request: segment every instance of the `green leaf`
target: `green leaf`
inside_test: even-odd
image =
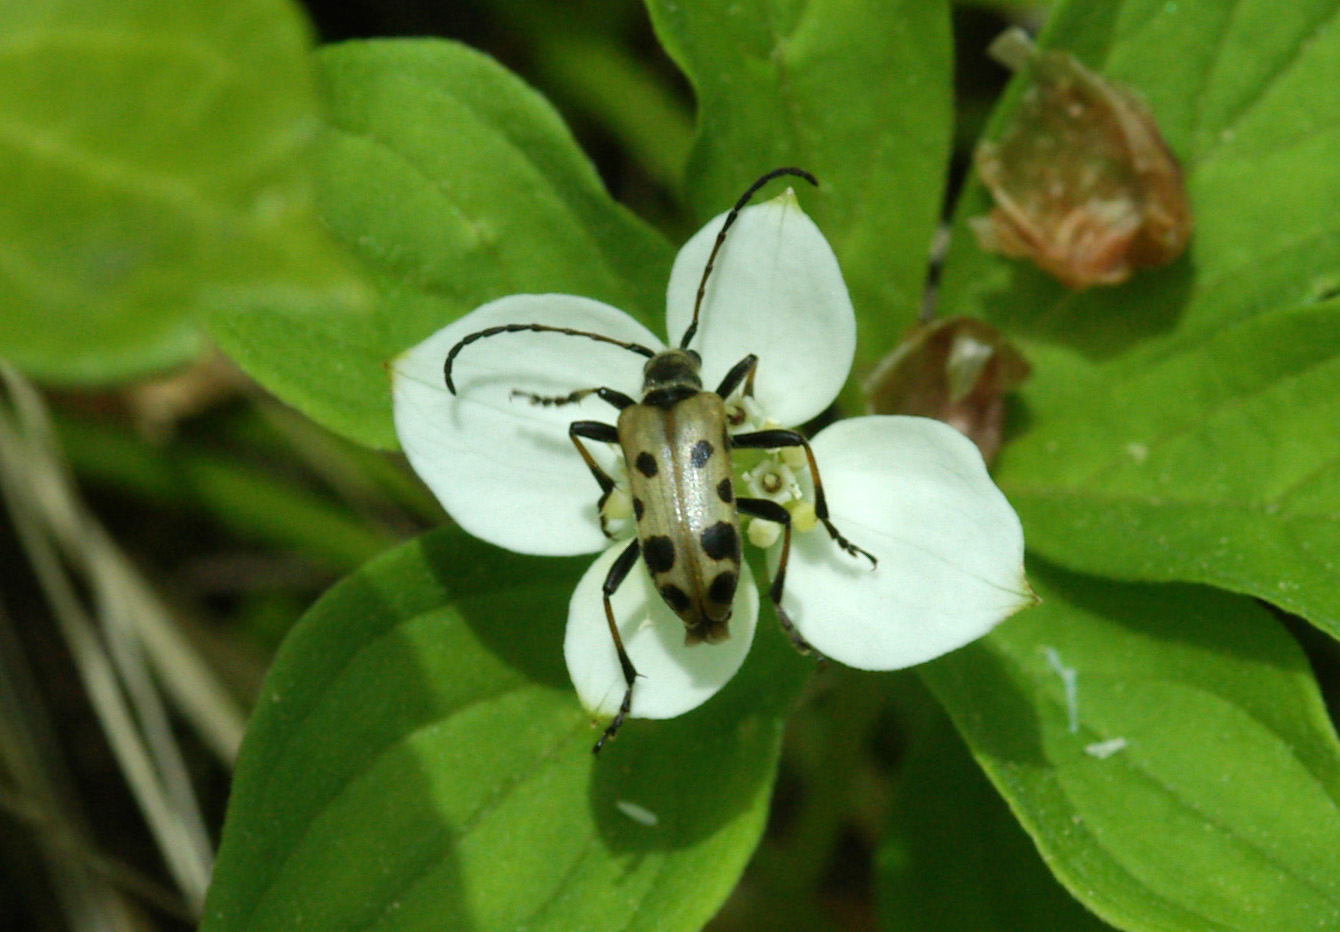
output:
[[[1006,623],[986,639],[923,668],[925,678],[1056,874],[1073,894],[1107,921],[1124,930],[1281,932],[1330,927],[1340,919],[1340,748],[1305,657],[1270,614],[1249,600],[1199,587],[1125,585],[1072,576],[1034,564],[1029,574],[1044,603]]]
[[[157,0],[95,0],[77,3],[5,3],[0,18],[0,181],[6,193],[0,208],[0,352],[38,378],[68,382],[99,382],[137,376],[190,358],[201,344],[196,314],[251,289],[340,303],[356,301],[360,291],[315,220],[304,160],[318,122],[308,27],[295,6],[286,0],[164,2]]]
[[[1165,348],[1133,351],[1097,367],[1068,351],[1034,349],[1035,378],[1025,394],[1034,428],[1005,448],[996,477],[1025,522],[1029,547],[1070,568],[1135,580],[1194,580],[1254,595],[1301,615],[1340,637],[1340,598],[1336,585],[1340,529],[1340,435],[1340,302],[1260,316],[1184,339],[1172,353]]]
[[[1126,579],[1198,581],[1261,597],[1340,635],[1340,598],[1335,587],[1340,446],[1334,442],[1337,329],[1334,305],[1317,304],[1340,284],[1340,215],[1329,206],[1340,199],[1340,35],[1337,0],[1292,4],[1285,10],[1269,2],[1132,3],[1059,5],[1044,43],[1073,50],[1085,63],[1135,87],[1148,101],[1172,148],[1183,158],[1196,223],[1189,255],[1163,270],[1140,274],[1123,286],[1070,293],[1030,265],[982,254],[962,223],[989,208],[984,192],[974,184],[958,208],[956,240],[942,282],[943,312],[987,317],[1020,336],[1036,373],[1022,391],[1026,424],[999,464],[998,479],[1022,515],[1031,549],[1072,569]],[[996,115],[995,125],[1006,119],[1020,88],[1015,87]]]
[[[876,855],[881,932],[1022,932],[1097,932],[1111,928],[1086,911],[1051,875],[1032,842],[984,775],[943,713],[936,709],[933,718],[911,735],[909,750],[900,763],[900,776],[888,826]]]
[[[673,253],[660,237],[612,201],[556,114],[541,97],[489,58],[459,45],[430,39],[348,43],[321,51],[331,120],[318,145],[321,212],[336,237],[363,262],[381,297],[371,313],[337,313],[320,306],[257,305],[214,318],[212,333],[245,370],[282,399],[338,433],[373,446],[395,447],[385,362],[471,309],[507,294],[558,292],[598,298],[634,314],[658,332],[663,331],[664,293]]]
[[[1040,44],[1074,52],[1086,65],[1135,89],[1148,103],[1168,144],[1182,161],[1195,227],[1188,254],[1167,269],[1139,275],[1125,286],[1072,293],[1028,263],[983,254],[965,226],[966,218],[988,212],[990,198],[979,184],[970,185],[956,212],[954,243],[942,278],[941,301],[945,312],[983,315],[1032,338],[1074,347],[1090,358],[1106,358],[1136,343],[1209,330],[1278,308],[1310,302],[1340,286],[1340,214],[1331,208],[1340,198],[1340,27],[1340,0],[1301,0],[1284,8],[1271,0],[1166,3],[1151,0],[1104,3],[1068,2],[1056,6]],[[991,123],[997,128],[1007,119],[1023,86],[1017,80]]]
[[[205,932],[304,928],[409,930],[570,929],[698,930],[735,883],[762,831],[779,750],[781,720],[807,668],[776,630],[761,634],[747,671],[701,709],[668,722],[630,721],[597,760],[590,751],[596,737],[567,680],[561,653],[567,602],[585,561],[523,558],[488,549],[456,532],[438,532],[391,552],[335,587],[309,612],[285,644],[268,677],[241,753],[215,877],[206,906]]]
[[[690,199],[702,220],[725,210],[756,177],[777,166],[795,165],[814,172],[822,187],[802,195],[802,204],[834,244],[862,326],[856,366],[868,368],[913,320],[919,307],[932,234],[938,221],[951,136],[952,68],[948,4],[923,0],[757,0],[724,5],[710,0],[647,0],[653,23],[664,46],[695,87],[699,107],[698,137],[685,177]]]

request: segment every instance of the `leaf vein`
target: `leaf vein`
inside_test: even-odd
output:
[[[1196,161],[1208,160],[1216,150],[1232,139],[1241,123],[1263,102],[1275,86],[1300,64],[1302,57],[1302,51],[1335,22],[1336,9],[1320,9],[1321,14],[1317,21],[1311,24],[1306,34],[1298,37],[1291,46],[1288,53],[1271,70],[1246,98],[1225,114],[1220,128],[1212,136],[1213,141],[1206,151],[1197,155]],[[1207,130],[1202,119],[1197,120],[1197,139],[1202,130]]]
[[[1200,133],[1205,121],[1206,102],[1209,97],[1209,90],[1213,85],[1214,79],[1224,58],[1224,47],[1228,36],[1232,31],[1232,23],[1242,8],[1242,3],[1238,0],[1220,22],[1221,27],[1214,37],[1212,49],[1208,58],[1209,65],[1202,69],[1200,85],[1191,100],[1196,101],[1194,122],[1190,139],[1194,141],[1200,138]],[[1193,157],[1192,161],[1199,161]]]

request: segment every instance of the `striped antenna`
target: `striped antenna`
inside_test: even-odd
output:
[[[618,346],[650,359],[656,355],[654,350],[633,342],[620,340],[588,331],[538,324],[510,324],[488,328],[468,335],[456,343],[449,352],[444,363],[444,376],[447,388],[454,395],[456,391],[453,378],[453,365],[457,356],[465,347],[478,340],[506,333],[531,332],[544,332],[581,337]]]
[[[817,187],[819,182],[810,172],[794,167],[781,167],[768,172],[756,180],[739,199],[728,214],[709,255],[696,295],[692,319],[679,344],[679,349],[686,349],[698,328],[699,317],[708,279],[719,251],[725,240],[727,234],[740,212],[760,188],[774,178],[785,175],[790,175],[800,177]]]

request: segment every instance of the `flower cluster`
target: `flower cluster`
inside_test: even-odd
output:
[[[515,393],[557,396],[601,385],[638,398],[644,358],[616,345],[552,333],[509,333],[471,343],[455,363],[455,395],[442,382],[446,354],[466,335],[497,326],[527,322],[592,332],[659,351],[665,345],[642,325],[610,305],[571,295],[508,296],[472,311],[400,356],[392,365],[395,422],[400,441],[413,467],[463,529],[487,542],[522,553],[548,555],[599,554],[572,594],[564,652],[580,700],[593,715],[612,716],[626,687],[602,606],[602,583],[634,530],[619,492],[606,499],[604,532],[598,490],[566,432],[574,419],[615,421],[615,412],[593,395],[566,406],[528,404]],[[791,514],[793,537],[782,603],[800,635],[822,655],[860,669],[888,670],[923,662],[971,641],[1034,600],[1024,577],[1022,527],[969,440],[939,421],[904,416],[867,416],[836,422],[811,440],[834,527],[877,560],[877,566],[838,547],[815,514],[814,480],[802,449],[735,453],[733,468],[738,495],[773,500]],[[789,191],[769,202],[742,210],[715,262],[693,347],[702,357],[702,382],[709,391],[748,353],[760,357],[751,398],[738,391],[726,400],[733,432],[803,424],[828,408],[847,378],[855,347],[855,317],[835,255]],[[638,673],[631,717],[673,718],[706,701],[734,675],[750,649],[759,609],[759,590],[744,564],[726,641],[686,645],[684,625],[661,599],[645,566],[637,565],[611,599],[621,638]],[[684,332],[722,215],[707,224],[678,254],[667,289],[667,329],[672,336]],[[780,523],[744,518],[745,539],[768,550],[769,566],[776,570],[783,546]],[[627,473],[616,444],[588,443],[600,466],[617,481]]]

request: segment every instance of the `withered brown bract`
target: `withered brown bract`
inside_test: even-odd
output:
[[[1005,394],[1023,382],[1032,369],[1022,355],[993,327],[982,321],[965,317],[955,317],[918,325],[884,358],[865,382],[869,414],[904,414],[935,418],[956,428],[976,444],[989,465],[1001,445]]]
[[[1005,32],[991,45],[991,54],[1015,70],[1027,70],[1030,81],[1010,122],[995,141],[980,143],[974,158],[978,174],[993,196],[996,205],[989,215],[968,221],[983,249],[1029,259],[1073,289],[1124,282],[1135,269],[1167,265],[1184,251],[1193,224],[1179,165],[1165,143],[1149,110],[1132,90],[1093,73],[1068,52],[1037,50],[1019,29]]]

